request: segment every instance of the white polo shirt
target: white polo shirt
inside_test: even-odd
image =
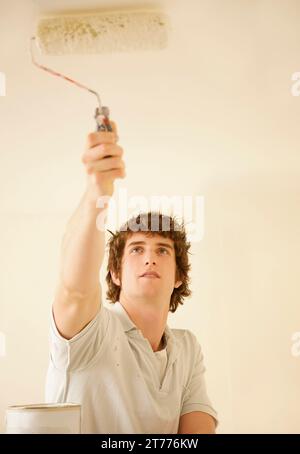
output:
[[[81,433],[116,434],[177,434],[180,416],[193,411],[204,411],[217,419],[217,415],[213,408],[207,395],[204,377],[205,370],[201,348],[194,334],[188,330],[165,328],[164,336],[167,346],[159,352],[153,352],[149,342],[136,327],[121,304],[118,302],[107,307],[103,305],[94,319],[79,333],[70,340],[65,339],[59,334],[52,315],[50,334],[50,362],[48,370],[46,386],[46,402],[73,402],[82,404]]]

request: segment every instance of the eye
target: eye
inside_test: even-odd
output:
[[[139,246],[140,247],[136,247],[131,250],[131,252],[138,250],[141,250],[143,248]]]
[[[161,246],[160,251],[163,251],[167,253],[168,255],[168,250],[166,248],[162,247]]]

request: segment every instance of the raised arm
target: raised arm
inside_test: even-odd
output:
[[[61,247],[61,257],[59,277],[53,305],[53,312],[56,325],[61,335],[68,339],[72,338],[84,328],[95,316],[101,305],[101,289],[99,274],[105,252],[105,232],[97,226],[97,216],[105,216],[108,208],[108,199],[113,195],[115,178],[125,178],[125,166],[122,158],[123,150],[117,143],[116,125],[112,122],[113,132],[97,132],[88,134],[87,145],[82,157],[83,162],[87,176],[87,186],[79,205],[67,224]],[[96,207],[100,197],[107,202],[102,208]]]

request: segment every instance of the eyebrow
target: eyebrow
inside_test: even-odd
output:
[[[161,246],[163,246],[172,250],[174,250],[173,246],[170,245],[170,244],[162,242],[157,242],[156,245]],[[137,245],[144,245],[147,243],[144,241],[133,241],[135,242],[131,242],[127,247],[129,248],[130,246]]]

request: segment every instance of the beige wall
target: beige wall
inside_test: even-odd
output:
[[[204,239],[193,243],[192,270],[193,297],[170,318],[170,326],[188,328],[195,332],[204,349],[209,392],[220,417],[220,432],[300,432],[300,356],[292,356],[292,334],[300,331],[299,286],[300,226],[300,167],[299,138],[300,98],[291,94],[293,73],[300,72],[300,5],[298,1],[188,1],[162,1],[172,20],[173,28],[168,49],[161,53],[61,58],[43,58],[43,62],[99,90],[104,102],[111,107],[112,117],[119,125],[120,142],[126,153],[127,179],[118,183],[118,188],[126,189],[129,197],[136,195],[174,195],[205,196]],[[8,405],[43,401],[43,389],[48,357],[48,318],[58,272],[59,245],[66,221],[79,199],[86,181],[80,159],[87,132],[93,129],[94,100],[86,93],[35,69],[30,62],[27,47],[40,2],[0,0],[0,71],[6,74],[6,97],[0,97],[0,182],[1,188],[0,211],[1,232],[0,241],[0,332],[6,336],[6,356],[0,356],[0,432],[4,430],[4,412]]]

